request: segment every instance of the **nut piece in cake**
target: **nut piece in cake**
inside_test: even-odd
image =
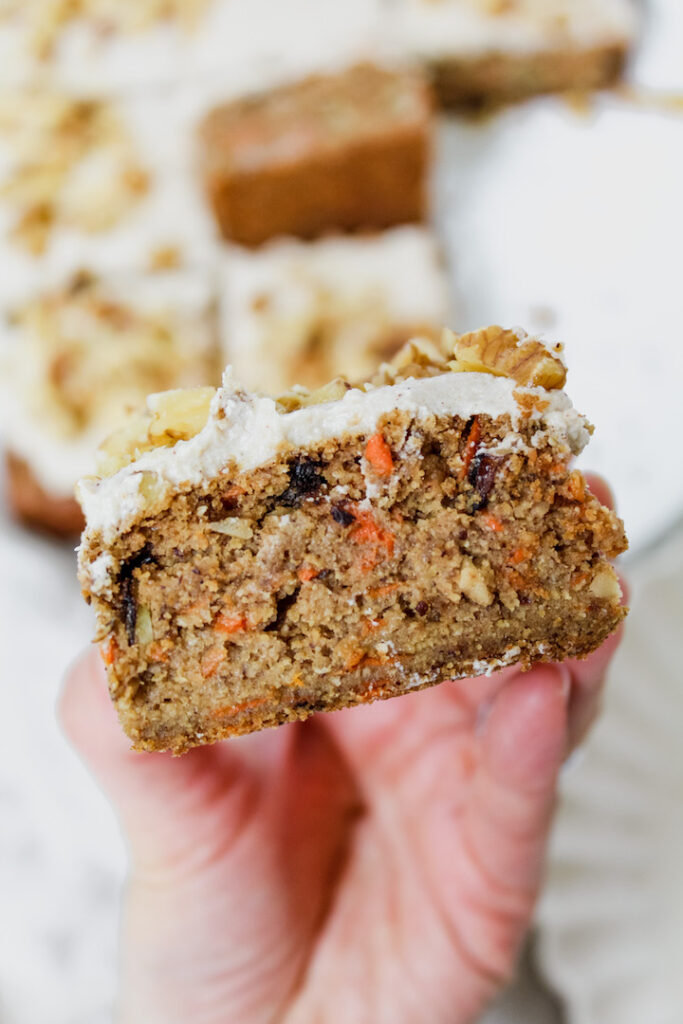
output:
[[[491,105],[517,100],[535,94],[563,90],[585,91],[609,86],[619,77],[639,30],[640,14],[636,0],[397,0],[393,25],[400,49],[430,67],[440,101],[448,106]]]
[[[412,335],[433,332],[437,338],[449,312],[447,280],[438,245],[432,234],[424,228],[407,226],[365,237],[335,237],[314,242],[276,241],[257,251],[231,246],[224,260],[221,285],[223,350],[225,362],[232,365],[237,379],[247,387],[274,394],[285,390],[296,383],[315,388],[338,376],[365,380]]]
[[[491,672],[501,666],[584,656],[599,645],[626,615],[611,559],[627,547],[621,521],[595,498],[569,462],[588,442],[591,429],[561,389],[557,371],[542,384],[520,383],[520,352],[534,352],[529,364],[555,368],[555,356],[522,333],[494,328],[464,338],[462,351],[477,350],[484,369],[455,372],[449,364],[460,340],[447,332],[441,346],[417,339],[365,384],[336,381],[314,393],[299,386],[277,400],[244,391],[227,372],[218,391],[154,397],[133,427],[134,442],[110,446],[109,475],[83,480],[77,490],[88,522],[79,556],[84,595],[94,605],[111,694],[123,727],[137,749],[184,751],[190,747],[334,709],[396,696],[449,679]]]
[[[1,379],[3,426],[9,453],[10,499],[18,516],[34,524],[41,522],[41,502],[35,499],[38,493],[48,496],[42,503],[44,526],[56,532],[73,532],[73,524],[83,524],[72,494],[78,477],[95,471],[96,446],[125,420],[128,410],[140,405],[149,393],[165,389],[213,384],[219,378],[213,293],[200,278],[180,273],[103,282],[83,273],[67,287],[31,301],[14,314],[12,328],[3,346]],[[153,418],[154,443],[165,443],[170,412],[160,407]],[[181,431],[193,430],[188,420],[197,412],[192,409],[181,420]],[[180,399],[166,399],[173,408],[173,417],[178,418]],[[73,516],[63,515],[63,502],[72,504]]]
[[[370,65],[360,65],[336,75],[310,77],[303,81],[217,108],[205,120],[200,131],[203,174],[209,198],[224,238],[253,247],[281,234],[311,239],[331,230],[377,229],[424,219],[431,129],[431,99],[427,83],[415,72],[394,72]]]

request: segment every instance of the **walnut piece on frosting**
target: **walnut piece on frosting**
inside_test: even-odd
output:
[[[171,446],[180,440],[189,440],[200,432],[208,421],[211,402],[216,392],[214,387],[196,387],[184,389],[175,389],[149,396],[145,409],[131,414],[124,426],[110,435],[100,446],[98,452],[97,469],[100,476],[109,476],[133,462],[144,452],[155,448]]]
[[[522,332],[494,326],[463,335],[446,331],[444,341],[445,345],[451,348],[452,356],[449,366],[454,372],[481,372],[510,378],[523,387],[541,387],[547,390],[562,389],[566,382],[566,368],[559,355],[562,350],[561,346],[556,347],[557,355],[553,355],[541,341]]]

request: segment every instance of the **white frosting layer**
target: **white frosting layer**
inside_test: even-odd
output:
[[[494,14],[494,5],[481,0],[397,0],[395,31],[399,48],[419,57],[434,58],[483,55],[494,52],[530,53],[572,46],[583,48],[615,42],[629,44],[633,39],[639,26],[639,15],[633,0],[517,0],[505,11]]]
[[[124,531],[144,512],[144,499],[140,490],[144,472],[153,474],[171,490],[206,484],[225,471],[250,470],[265,464],[288,451],[316,445],[331,438],[373,434],[380,418],[394,410],[406,411],[419,420],[438,415],[510,417],[514,427],[520,423],[521,411],[513,392],[522,390],[511,380],[486,374],[449,373],[433,378],[412,379],[366,392],[351,389],[340,401],[307,407],[288,414],[279,413],[274,400],[250,394],[234,386],[230,369],[214,399],[208,424],[196,437],[169,448],[153,449],[108,479],[80,481],[78,495],[86,516],[89,533],[102,532],[105,544]],[[555,438],[558,443],[578,454],[589,440],[586,420],[575,411],[565,393],[530,389],[530,393],[545,400],[547,409],[533,414],[540,429]]]

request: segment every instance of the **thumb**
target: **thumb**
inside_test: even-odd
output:
[[[206,811],[222,800],[239,773],[239,763],[225,750],[209,747],[192,750],[182,757],[174,757],[167,753],[138,753],[133,751],[118,722],[115,710],[109,698],[105,672],[97,651],[92,648],[74,664],[67,674],[60,699],[58,713],[64,732],[113,804],[130,841],[133,853],[164,860],[182,853],[184,844],[198,841],[197,833],[186,827],[189,821],[199,830]]]

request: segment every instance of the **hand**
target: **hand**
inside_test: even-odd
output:
[[[132,863],[124,916],[119,1021],[124,1024],[449,1024],[472,1022],[512,974],[538,890],[560,766],[595,715],[606,669],[619,640],[616,635],[586,661],[536,667],[525,675],[511,668],[492,677],[456,682],[375,705],[314,717],[309,721],[191,751],[183,757],[131,753],[115,718],[98,656],[93,651],[69,673],[61,708],[66,731],[113,801],[129,842]]]

